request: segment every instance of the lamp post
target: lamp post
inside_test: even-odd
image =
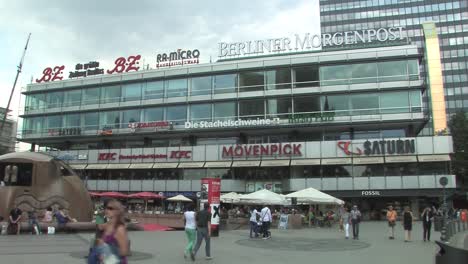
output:
[[[441,239],[443,242],[447,242],[447,233],[446,235],[447,229],[447,211],[446,192],[446,185],[448,184],[448,180],[447,177],[442,177],[439,179],[439,183],[442,185],[443,189],[443,218],[441,234]]]

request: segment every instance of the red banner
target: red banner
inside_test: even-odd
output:
[[[212,215],[211,222],[211,236],[219,236],[220,209],[220,205],[221,183],[221,179],[217,178],[202,178],[201,181],[201,202],[205,202],[207,201],[210,205],[210,211]]]

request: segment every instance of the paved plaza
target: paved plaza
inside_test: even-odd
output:
[[[434,255],[438,247],[432,242],[422,242],[422,227],[418,221],[414,226],[413,242],[409,243],[403,242],[403,228],[401,224],[397,225],[396,240],[387,240],[387,222],[363,222],[361,226],[360,241],[345,240],[344,235],[335,228],[309,228],[298,230],[272,230],[272,240],[249,239],[247,230],[222,231],[219,238],[212,238],[212,252],[213,260],[204,260],[204,245],[200,250],[195,263],[246,263],[253,264],[298,263],[336,263],[359,264],[374,263],[387,264],[402,263],[421,264],[434,263]],[[65,235],[41,236],[22,235],[18,236],[0,236],[0,263],[56,264],[61,263],[85,263],[84,256],[87,250],[92,234],[63,234]],[[135,254],[130,258],[129,263],[192,263],[183,259],[183,251],[186,242],[185,233],[181,231],[171,231],[167,232],[130,232],[131,246]],[[433,238],[438,239],[441,233],[433,232]]]

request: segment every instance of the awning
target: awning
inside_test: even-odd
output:
[[[409,162],[417,162],[417,160],[416,156],[387,156],[389,157],[385,157],[385,162],[388,163],[392,163]]]
[[[102,169],[106,169],[108,164],[88,164],[86,168],[87,170],[94,169],[98,169],[96,170]]]
[[[153,168],[154,163],[138,163],[136,164],[131,164],[129,168],[132,169],[149,169]]]
[[[154,163],[153,169],[154,168],[177,168],[177,167],[179,163],[166,163],[163,162],[159,163]]]
[[[384,163],[384,158],[382,157],[355,157],[357,158],[353,158],[353,164],[380,164]]]
[[[218,161],[214,162],[206,162],[204,166],[204,167],[209,168],[230,168],[232,163],[232,161]]]
[[[335,158],[333,159],[322,159],[321,161],[322,165],[334,165],[347,164],[351,164],[352,160],[351,158]]]
[[[296,160],[291,160],[291,161],[290,165],[293,166],[313,165],[320,165],[321,163],[320,159],[298,159]]]
[[[71,168],[75,169],[76,170],[84,170],[86,168],[87,164],[69,164]]]
[[[179,168],[201,168],[203,167],[205,162],[183,162],[179,163],[178,169]]]
[[[258,167],[260,165],[260,161],[257,161],[253,160],[251,161],[233,161],[232,167]]]
[[[127,169],[129,168],[130,164],[125,164],[121,163],[123,164],[108,164],[107,169]]]
[[[285,166],[289,166],[290,162],[290,160],[265,160],[261,161],[261,167],[268,167]]]
[[[421,162],[425,162],[442,161],[450,161],[450,156],[448,155],[418,155],[418,161]]]

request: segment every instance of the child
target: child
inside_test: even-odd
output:
[[[88,259],[88,263],[91,264],[110,264],[119,263],[119,259],[114,255],[111,248],[108,244],[104,242],[103,237],[104,231],[99,229],[96,233],[96,237],[94,241],[94,245],[89,255]]]
[[[38,235],[41,233],[39,225],[37,221],[37,216],[34,210],[32,210],[28,212],[28,221],[30,226],[31,232],[31,234],[35,234]]]

